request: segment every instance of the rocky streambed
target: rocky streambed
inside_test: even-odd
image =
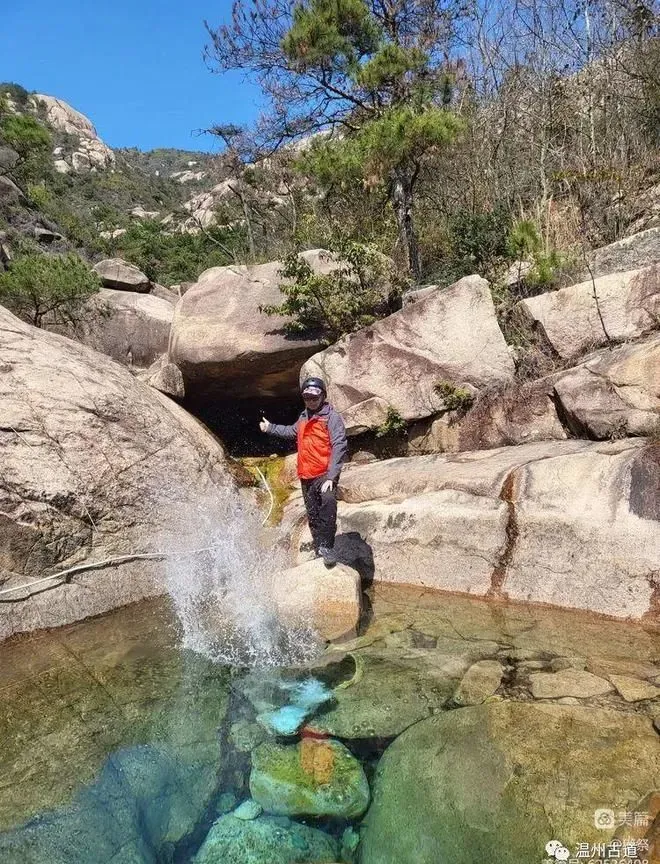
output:
[[[537,862],[566,859],[547,854],[546,845],[554,840],[576,860],[598,849],[619,851],[619,859],[657,861],[660,820],[660,639],[652,625],[620,621],[582,612],[535,607],[439,593],[426,588],[379,584],[371,587],[372,619],[359,637],[323,650],[305,666],[243,668],[220,665],[181,647],[178,626],[165,600],[145,601],[85,622],[11,641],[0,647],[1,726],[0,751],[0,859],[8,864],[183,862],[214,864],[309,862],[385,864],[392,862]]]

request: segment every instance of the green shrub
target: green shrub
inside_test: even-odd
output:
[[[52,142],[52,136],[48,129],[31,115],[7,113],[0,120],[0,140],[17,152],[19,157],[19,163],[13,171],[17,178],[25,182],[41,179],[51,171],[50,153]]]
[[[259,307],[267,315],[285,315],[292,319],[285,327],[292,334],[308,334],[319,332],[332,341],[369,324],[389,313],[399,302],[406,281],[396,275],[389,261],[372,247],[352,241],[341,241],[331,250],[337,262],[337,268],[328,274],[317,274],[308,262],[296,253],[291,253],[284,261],[279,274],[285,281],[279,287],[285,298],[281,304]]]
[[[153,281],[166,285],[195,280],[203,270],[216,266],[225,266],[234,262],[234,250],[243,243],[240,233],[214,226],[207,229],[205,233],[171,233],[156,220],[137,222],[129,226],[127,233],[108,244],[109,250],[137,266]]]
[[[388,436],[401,436],[405,434],[407,426],[406,422],[395,408],[389,405],[385,421],[375,430],[376,438],[382,438]]]
[[[47,207],[52,200],[52,195],[48,189],[42,184],[29,184],[27,190],[27,196],[31,204],[33,204],[37,209],[42,210]]]
[[[507,247],[510,258],[516,261],[528,260],[532,265],[531,269],[524,274],[519,281],[523,283],[528,288],[535,289],[544,289],[551,288],[555,282],[559,271],[564,262],[559,253],[553,249],[546,250],[538,228],[532,220],[519,220],[511,226],[507,240]]]
[[[80,323],[83,303],[100,289],[100,279],[76,254],[63,255],[34,255],[15,259],[8,271],[0,274],[0,302],[22,319],[38,327],[46,325],[70,324],[75,327]]]
[[[441,381],[434,384],[434,389],[442,398],[447,410],[451,411],[458,410],[467,411],[472,405],[474,401],[474,395],[466,388],[457,387],[450,382],[445,381]]]

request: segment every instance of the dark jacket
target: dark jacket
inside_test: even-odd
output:
[[[330,480],[337,482],[348,451],[345,426],[340,415],[328,402],[324,402],[315,413],[304,409],[296,422],[291,425],[271,424],[267,433],[286,439],[297,440],[298,452],[298,475],[302,480],[324,475]]]

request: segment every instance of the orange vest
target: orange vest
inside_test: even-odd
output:
[[[299,479],[310,479],[320,476],[328,470],[332,450],[326,417],[313,416],[310,420],[300,420],[297,431],[297,471]]]

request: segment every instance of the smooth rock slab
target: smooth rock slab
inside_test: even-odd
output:
[[[454,696],[454,701],[461,705],[474,705],[482,703],[486,698],[494,694],[500,685],[503,673],[503,666],[496,660],[484,660],[476,663],[471,666],[463,678]]]
[[[264,816],[246,822],[228,813],[215,822],[201,848],[193,860],[195,864],[311,864],[315,862],[327,864],[336,860],[338,853],[338,843],[332,837],[317,829],[283,818]]]
[[[554,673],[539,673],[530,675],[530,688],[533,696],[538,699],[545,698],[556,698],[569,696],[581,698],[587,698],[604,694],[611,691],[613,687],[608,681],[583,670],[569,669]]]
[[[650,699],[654,699],[660,696],[660,687],[655,686],[651,683],[627,676],[611,675],[610,680],[624,700],[628,702],[635,702]]]
[[[329,817],[348,819],[359,818],[367,808],[370,798],[369,786],[361,765],[342,743],[329,739],[303,738],[298,744],[286,746],[267,743],[261,745],[252,752],[252,768],[249,781],[251,794],[266,812],[279,815]]]
[[[339,539],[359,534],[371,553],[374,579],[588,610],[624,618],[654,617],[654,573],[660,569],[660,455],[657,447],[647,446],[643,438],[608,442],[573,440],[538,443],[458,454],[406,457],[351,467],[340,480]]]

